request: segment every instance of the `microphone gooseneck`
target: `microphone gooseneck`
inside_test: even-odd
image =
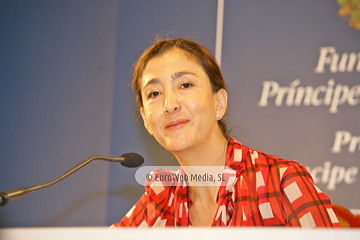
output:
[[[97,155],[88,158],[84,160],[72,168],[65,172],[61,174],[56,178],[46,183],[29,187],[17,188],[11,189],[0,193],[0,207],[5,206],[9,202],[20,198],[28,194],[50,186],[62,180],[78,170],[89,163],[94,160],[99,160],[111,162],[119,162],[122,166],[132,168],[138,167],[143,164],[144,158],[140,155],[136,153],[126,153],[118,157],[109,157]]]

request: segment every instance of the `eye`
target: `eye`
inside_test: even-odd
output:
[[[186,83],[182,83],[180,86],[180,88],[184,88],[184,89],[192,87],[194,85],[192,83],[184,82]]]
[[[160,92],[156,91],[153,91],[149,93],[147,97],[150,98],[154,98],[158,96],[159,94],[160,96]]]

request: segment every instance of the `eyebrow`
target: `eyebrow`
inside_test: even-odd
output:
[[[194,73],[186,71],[181,71],[183,72],[177,72],[172,75],[171,74],[171,79],[174,80],[175,80],[183,76],[183,75],[187,75],[188,74],[193,75],[197,77],[198,76]],[[160,80],[158,78],[154,78],[150,80],[144,85],[143,89],[144,88],[145,88],[150,85],[157,84],[158,84]]]
[[[171,77],[172,77],[172,80],[174,80],[183,76],[184,75],[188,75],[188,74],[196,76],[197,75],[191,72],[185,71],[181,71],[183,72],[178,72],[174,73]]]

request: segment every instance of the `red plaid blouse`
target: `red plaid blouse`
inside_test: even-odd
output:
[[[226,165],[230,170],[225,173],[226,184],[220,186],[218,196],[218,209],[213,219],[212,226],[289,226],[309,228],[322,227],[341,227],[331,207],[330,199],[315,186],[312,178],[307,170],[297,162],[285,160],[248,148],[234,139],[229,138],[226,161]],[[114,224],[115,227],[131,226],[144,227],[158,227],[191,226],[188,209],[193,205],[185,182],[171,186],[167,184],[154,186],[146,183],[146,191],[120,222]],[[156,170],[160,174],[168,170]],[[179,174],[183,173],[181,168]]]

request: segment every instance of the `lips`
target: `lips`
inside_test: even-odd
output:
[[[185,119],[177,119],[179,120],[169,122],[165,127],[165,129],[176,129],[180,128],[185,125],[185,124],[189,122],[189,120]]]

